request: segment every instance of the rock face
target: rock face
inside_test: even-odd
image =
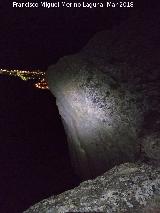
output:
[[[29,209],[24,213],[51,213],[74,212],[105,212],[110,213],[114,212],[127,213],[132,212],[136,213],[153,212],[160,212],[160,169],[149,166],[146,164],[140,164],[126,163],[115,167],[109,171],[93,180],[86,181],[80,184],[81,185],[72,190],[67,191],[61,194],[42,201]]]
[[[149,14],[141,14],[112,29],[111,31],[104,31],[97,34],[90,41],[78,54],[67,56],[60,59],[56,65],[51,66],[48,70],[48,80],[49,88],[56,98],[58,107],[68,138],[71,160],[77,174],[85,179],[96,176],[101,174],[114,165],[129,161],[134,161],[142,155],[142,159],[148,159],[158,163],[160,159],[160,141],[159,137],[160,123],[160,59],[159,61],[160,51],[159,45],[160,32],[159,23],[160,21],[159,10]]]

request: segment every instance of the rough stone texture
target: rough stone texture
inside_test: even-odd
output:
[[[25,211],[25,213],[50,213],[73,212],[102,212],[113,213],[111,212],[121,213],[125,212],[128,213],[132,212],[136,213],[149,212],[160,212],[160,169],[155,167],[150,166],[146,164],[140,164],[126,163],[115,167],[109,171],[93,180],[89,180],[82,183],[79,186],[72,190],[67,191],[61,194],[51,198],[44,200]]]
[[[114,165],[129,161],[133,161],[140,157],[146,160],[153,160],[157,164],[160,160],[160,141],[159,137],[160,123],[160,59],[159,61],[160,53],[160,29],[159,25],[160,21],[159,10],[152,12],[154,13],[139,14],[122,24],[113,28],[111,31],[104,31],[96,34],[84,48],[77,54],[64,57],[59,60],[57,64],[50,67],[48,71],[48,81],[51,92],[55,95],[59,111],[63,121],[68,138],[71,160],[77,174],[84,178],[94,177],[101,174]]]

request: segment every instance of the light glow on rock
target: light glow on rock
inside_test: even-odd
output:
[[[65,57],[58,62],[55,66],[50,67],[47,73],[47,78],[50,90],[55,95],[57,104],[68,139],[69,150],[72,164],[75,169],[76,173],[84,179],[94,177],[101,174],[109,168],[117,163],[120,163],[125,161],[134,159],[137,147],[135,145],[135,140],[136,132],[134,127],[139,116],[137,116],[137,108],[131,95],[117,86],[115,81],[110,76],[106,76],[91,65],[85,65],[74,56],[70,58]],[[126,111],[127,102],[130,101],[130,111]]]

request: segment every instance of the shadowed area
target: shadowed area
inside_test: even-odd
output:
[[[55,105],[55,100],[49,91],[43,91],[36,89],[33,90],[32,85],[14,78],[10,78],[4,77],[0,77],[0,104],[1,108],[0,113],[0,170],[0,186],[1,190],[0,203],[0,212],[13,213],[21,212],[32,204],[52,194],[58,194],[67,189],[74,187],[79,181],[73,173],[69,160],[66,138],[57,109]]]

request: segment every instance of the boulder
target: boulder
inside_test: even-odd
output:
[[[159,26],[160,18],[158,10],[154,10],[153,13],[138,13],[127,21],[112,29],[97,33],[79,53],[61,58],[56,64],[49,67],[47,74],[47,78],[50,90],[56,98],[57,104],[64,126],[68,138],[68,142],[72,164],[77,174],[84,179],[95,177],[103,173],[114,166],[124,162],[133,162],[140,158],[151,161],[153,157],[153,161],[158,165],[160,161],[160,141],[159,137],[160,123],[160,62],[159,58],[160,54],[160,30]]]
[[[147,165],[148,164],[142,164],[126,163],[115,167],[93,180],[89,180],[82,183],[77,187],[71,190],[65,192],[59,195],[48,198],[33,206],[23,213],[51,213],[74,212],[88,212],[127,213],[139,213],[160,212],[160,168]]]

